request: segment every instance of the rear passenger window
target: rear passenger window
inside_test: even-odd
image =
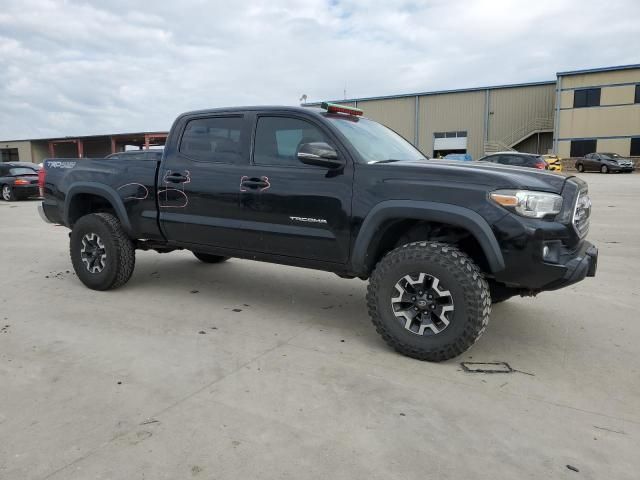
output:
[[[180,143],[179,151],[184,154],[196,160],[225,163],[238,163],[241,159],[240,141],[243,121],[243,117],[212,117],[192,120],[188,122]]]
[[[254,151],[254,163],[264,165],[287,166],[295,166],[309,168],[298,160],[297,153],[302,144],[314,142],[329,142],[325,135],[314,125],[306,121],[292,118],[280,117],[259,117],[257,124]]]

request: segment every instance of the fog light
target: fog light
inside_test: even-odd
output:
[[[542,250],[542,254],[544,259],[546,259],[549,255],[550,251],[549,247],[545,245]]]

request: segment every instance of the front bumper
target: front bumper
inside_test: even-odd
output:
[[[504,270],[494,273],[495,280],[510,287],[532,292],[555,290],[578,282],[589,276],[594,276],[597,268],[598,249],[586,240],[579,238],[572,227],[556,222],[520,218],[514,215],[508,215],[493,226],[502,250],[505,266]]]
[[[598,248],[589,242],[585,241],[578,254],[569,260],[565,265],[566,270],[563,277],[545,286],[544,290],[554,290],[562,288],[581,281],[586,277],[594,277],[596,273],[598,260]]]

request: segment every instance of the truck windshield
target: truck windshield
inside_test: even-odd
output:
[[[326,117],[345,136],[366,162],[370,163],[415,160],[426,160],[423,154],[402,137],[388,128],[376,122],[363,118],[341,115],[327,115]]]

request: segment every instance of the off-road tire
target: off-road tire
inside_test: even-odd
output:
[[[367,294],[367,302],[370,317],[377,331],[387,343],[399,353],[416,359],[437,362],[453,358],[468,350],[480,337],[488,325],[491,309],[491,298],[488,284],[479,269],[469,256],[454,246],[446,243],[421,241],[407,244],[389,252],[378,262],[370,278]],[[414,272],[422,272],[438,277],[451,293],[455,308],[448,327],[435,335],[419,335],[408,331],[393,313],[390,300],[397,281],[404,276]]]
[[[88,288],[101,291],[118,288],[123,285],[130,279],[135,267],[135,246],[122,227],[118,219],[114,215],[106,213],[95,213],[83,216],[74,224],[70,237],[70,254],[73,266],[78,277]],[[94,233],[99,236],[105,247],[106,257],[104,269],[100,272],[91,273],[81,258],[82,240],[85,235]]]
[[[600,169],[600,172],[604,174],[608,174],[610,171],[610,170],[606,165],[602,165]]]
[[[194,251],[193,253],[196,258],[205,263],[215,264],[216,263],[221,263],[229,259],[230,257],[208,254]]]
[[[583,164],[579,164],[576,166],[576,170],[581,173],[584,172],[584,166]]]

